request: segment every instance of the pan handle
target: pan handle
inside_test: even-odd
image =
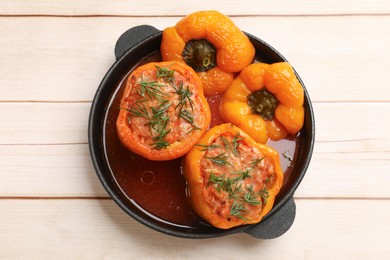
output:
[[[115,51],[114,49],[116,60],[118,60],[130,49],[136,46],[148,38],[160,32],[161,31],[152,26],[148,25],[138,25],[140,26],[133,27],[124,32],[118,39],[115,46]]]
[[[287,201],[282,207],[271,216],[258,224],[246,230],[245,232],[253,237],[261,239],[273,239],[278,237],[285,233],[292,225],[294,221],[296,212],[296,206],[293,197]]]

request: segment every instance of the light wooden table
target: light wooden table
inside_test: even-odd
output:
[[[390,1],[384,1],[223,1],[99,1],[95,0],[77,1],[56,0],[16,1],[2,0],[0,4],[0,259],[101,259],[146,258],[177,259],[187,258],[256,259],[390,259]],[[172,237],[154,231],[138,223],[127,215],[110,199],[98,180],[90,160],[87,141],[87,124],[90,105],[96,89],[105,73],[114,61],[113,48],[118,37],[128,28],[142,24],[149,24],[161,29],[171,26],[189,12],[216,9],[230,16],[241,29],[257,36],[278,49],[294,66],[304,81],[313,102],[316,120],[316,141],[314,154],[305,178],[296,193],[297,215],[294,225],[286,234],[274,240],[260,241],[243,234],[205,240],[191,240]]]

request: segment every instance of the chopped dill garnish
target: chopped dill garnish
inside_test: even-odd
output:
[[[247,179],[245,178],[249,178],[252,176],[249,174],[252,169],[247,169],[243,170],[230,172],[233,174],[237,174],[240,175],[233,180],[237,180],[236,181]]]
[[[169,142],[160,138],[153,144],[153,149],[159,150],[167,148],[170,144]]]
[[[238,148],[240,139],[241,140],[242,140],[244,139],[240,138],[240,132],[237,132],[235,136],[232,139],[232,152],[234,155],[238,157],[239,155]]]
[[[220,137],[220,138],[224,144],[226,150],[229,151],[230,149],[230,144],[228,140],[223,136]]]
[[[221,182],[224,178],[225,175],[218,176],[216,175],[211,171],[210,174],[209,182],[212,183],[217,183]]]
[[[242,198],[242,193],[244,192],[242,188],[241,189],[241,184],[235,180],[228,178],[227,181],[227,186],[226,190],[229,194],[229,198],[232,199],[240,199],[241,196]]]
[[[231,207],[230,211],[230,215],[237,217],[244,220],[247,220],[243,215],[247,213],[247,209],[244,207],[243,202],[235,200],[234,201]]]
[[[217,148],[221,147],[218,145],[209,145],[199,144],[194,145],[197,146],[204,148],[200,151],[204,151]]]
[[[218,176],[216,175],[212,172],[210,174],[209,181],[208,185],[213,184],[215,184],[217,188],[215,188],[219,191],[220,191],[222,186],[225,181],[224,179],[225,175]]]
[[[230,157],[228,155],[224,155],[227,153],[222,153],[216,156],[210,157],[206,156],[205,158],[206,158],[219,165],[226,166],[226,165],[230,165],[230,163],[226,160]]]
[[[162,149],[167,147],[171,144],[165,140],[163,139],[167,136],[166,135],[171,131],[166,129],[169,121],[169,117],[165,114],[171,105],[172,104],[167,101],[163,101],[159,106],[155,107],[151,107],[152,116],[150,120],[150,124],[151,128],[152,129],[157,132],[157,136],[153,137],[153,141],[155,141],[153,149]]]
[[[179,116],[191,124],[194,124],[194,120],[193,116],[188,110],[184,109],[183,109],[179,112]]]
[[[171,83],[173,83],[174,79],[174,70],[171,70],[167,68],[163,67],[162,67],[155,65],[156,71],[156,75],[158,78],[162,78],[165,81]]]
[[[178,103],[174,109],[178,109],[178,116],[184,119],[188,122],[193,125],[194,129],[192,130],[199,130],[200,128],[195,125],[194,122],[194,117],[190,110],[184,108],[190,107],[191,111],[195,110],[194,109],[193,105],[194,105],[193,101],[190,97],[194,94],[190,91],[188,85],[185,89],[183,82],[181,81],[180,80],[179,85],[179,86],[172,84],[176,94],[180,96],[178,98]]]
[[[270,177],[268,177],[265,181],[265,182],[262,188],[257,194],[263,199],[264,203],[264,206],[267,202],[268,197],[269,199],[269,193],[267,189],[268,183],[269,185]]]
[[[142,117],[148,119],[150,119],[148,112],[145,106],[138,103],[136,103],[136,105],[132,107],[128,108],[121,107],[121,109],[123,109],[129,112],[131,116]]]
[[[187,107],[187,103],[190,106],[192,111],[193,111],[193,101],[191,98],[192,94],[193,95],[188,86],[185,88],[183,83],[181,80],[179,83],[179,87],[175,86],[173,86],[175,90],[175,93],[179,95],[179,102],[176,106],[175,108],[179,108],[179,112],[180,111],[185,107]]]
[[[261,196],[264,202],[264,206],[267,202],[268,197],[269,199],[269,194],[267,190],[265,189],[263,189],[258,192],[259,196]]]
[[[152,98],[156,99],[160,101],[164,97],[168,97],[169,95],[162,90],[162,87],[164,87],[164,85],[159,83],[155,81],[146,81],[142,79],[139,83],[139,87],[137,90],[137,91],[142,97],[146,98],[146,95]]]
[[[244,139],[239,137],[240,133],[241,132],[237,132],[235,136],[232,139],[230,143],[227,138],[223,136],[220,137],[221,141],[223,142],[226,149],[226,150],[230,152],[231,151],[234,156],[239,157],[238,147],[239,145],[239,141]]]
[[[293,159],[293,158],[288,150],[286,150],[286,151],[282,153],[283,157],[288,160],[290,164],[292,163]]]
[[[258,165],[261,161],[265,159],[265,157],[261,157],[263,158],[258,158],[252,161],[251,163],[251,167],[253,168]]]
[[[251,205],[260,205],[261,203],[261,201],[257,199],[258,195],[257,197],[256,193],[252,192],[249,192],[245,194],[244,199],[245,202]]]

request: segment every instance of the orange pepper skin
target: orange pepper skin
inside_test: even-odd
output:
[[[304,119],[304,110],[303,106],[293,107],[291,107],[283,105],[279,105],[276,109],[275,114],[276,117],[289,133],[295,134],[303,127]]]
[[[193,69],[182,62],[152,62],[138,67],[131,73],[127,79],[126,86],[121,100],[119,112],[116,123],[118,138],[124,146],[133,152],[150,160],[160,161],[171,160],[185,155],[192,147],[209,127],[211,116],[209,107],[207,101],[204,96],[201,81]],[[153,108],[158,110],[158,107],[167,106],[168,103],[169,107],[163,117],[170,117],[167,122],[166,135],[162,137],[170,144],[168,146],[158,150],[153,144],[157,132],[156,128],[152,128]],[[194,125],[190,124],[180,117],[180,106],[178,104],[180,97],[171,84],[175,84],[176,90],[179,84],[183,84],[184,88],[190,91],[191,106],[186,99],[183,108],[193,114]],[[161,90],[157,87],[162,101],[152,97],[148,94],[142,93],[140,82],[145,80],[162,85]],[[174,71],[174,83],[170,81],[165,81],[157,76],[157,67]],[[132,111],[134,110],[147,112],[149,116],[140,116]],[[190,130],[182,130],[184,126],[191,126]]]
[[[162,60],[166,61],[173,59],[174,60],[179,60],[183,53],[186,42],[193,40],[205,39],[215,47],[216,51],[216,63],[218,68],[226,74],[230,74],[230,77],[224,76],[220,78],[221,73],[211,73],[204,77],[204,81],[210,81],[210,83],[206,83],[204,87],[204,92],[207,97],[216,93],[223,93],[231,83],[234,73],[239,72],[252,62],[255,54],[255,50],[249,39],[233,22],[230,18],[216,11],[200,11],[191,14],[179,21],[175,27],[166,28],[163,32],[161,47]]]
[[[218,228],[225,229],[245,224],[252,224],[260,222],[263,217],[272,209],[274,203],[275,197],[279,192],[282,186],[283,180],[283,173],[280,166],[279,155],[275,150],[268,146],[258,143],[247,134],[239,128],[229,123],[216,126],[208,130],[201,138],[198,142],[199,146],[194,146],[189,153],[185,157],[183,167],[184,176],[187,182],[187,186],[189,193],[189,200],[192,207],[197,214],[212,225]],[[268,189],[268,198],[266,204],[262,206],[261,210],[257,216],[246,219],[235,217],[224,218],[218,213],[213,210],[213,205],[207,202],[206,193],[205,189],[209,187],[210,183],[205,178],[205,174],[201,168],[201,162],[205,155],[204,145],[211,145],[215,139],[223,134],[229,133],[234,136],[238,131],[240,137],[248,144],[262,153],[264,157],[269,159],[274,169],[273,178],[271,185]]]
[[[200,78],[202,82],[202,84],[206,95],[206,89],[207,91],[207,96],[211,96],[215,94],[222,93],[231,85],[234,79],[234,77],[232,73],[228,73],[224,71],[217,67],[211,69],[206,72],[199,72],[198,75]]]
[[[304,110],[303,106],[304,102],[304,91],[295,74],[290,64],[286,62],[278,62],[270,65],[269,69],[266,71],[264,79],[266,88],[273,94],[274,94],[280,103],[277,107],[275,113],[276,118],[286,129],[288,133],[295,134],[303,127],[304,119]]]
[[[243,81],[238,76],[224,94],[221,102],[220,109],[221,115],[226,121],[231,123],[237,126],[245,131],[255,140],[260,143],[266,143],[268,139],[267,130],[266,132],[267,127],[265,121],[261,117],[256,115],[252,113],[250,108],[247,102],[247,96],[251,93],[248,89]]]
[[[283,125],[283,124],[278,121],[278,120],[274,118],[275,119],[270,121],[268,120],[264,120],[266,124],[267,135],[268,135],[270,139],[275,141],[278,140],[284,139],[288,134],[287,130]]]
[[[179,61],[184,62],[184,61],[181,54],[183,51],[185,46],[185,42],[183,40],[178,34],[175,28],[173,27],[167,27],[163,32],[161,45],[165,47],[163,48],[165,49],[161,48],[161,54],[164,61]]]
[[[267,90],[274,94],[281,104],[291,107],[298,107],[303,106],[304,100],[304,92],[302,87],[294,73],[294,72],[290,64],[286,62],[278,62],[270,65],[266,72],[264,76],[264,82],[266,86]]]
[[[269,138],[273,140],[280,140],[284,138],[289,134],[296,134],[302,128],[304,121],[304,112],[303,105],[304,93],[301,85],[296,77],[292,68],[287,62],[282,62],[273,64],[255,63],[250,65],[241,72],[224,94],[221,103],[220,111],[222,116],[225,120],[238,126],[252,136],[257,142],[266,143]],[[248,104],[247,98],[250,94],[264,88],[277,98],[278,104],[275,110],[275,117],[271,120],[266,120],[253,112]],[[263,127],[251,128],[248,122],[249,118],[254,118],[258,121],[257,125],[263,125]],[[235,107],[240,107],[241,114],[232,111],[233,103]]]

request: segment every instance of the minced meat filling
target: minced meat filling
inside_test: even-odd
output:
[[[201,161],[201,167],[205,185],[203,192],[206,201],[215,213],[229,220],[233,217],[244,219],[250,219],[259,214],[268,197],[267,187],[272,183],[272,177],[274,173],[274,168],[271,161],[262,154],[257,148],[249,146],[247,142],[239,136],[239,132],[234,136],[231,134],[224,134],[215,139],[212,144],[205,148],[205,154]]]

